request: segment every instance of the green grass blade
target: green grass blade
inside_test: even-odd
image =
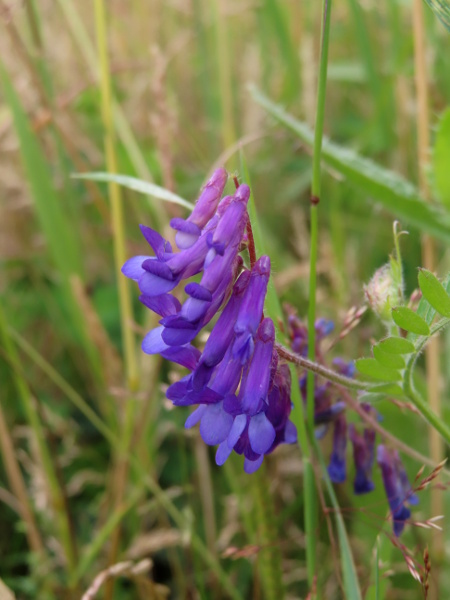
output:
[[[363,157],[356,152],[324,139],[322,151],[322,159],[331,167],[343,175],[351,182],[364,191],[366,195],[371,197],[379,202],[394,215],[422,231],[430,234],[449,244],[450,240],[450,216],[437,208],[425,203],[414,186],[399,175],[378,165],[372,161]],[[312,148],[314,140],[314,133],[308,125],[294,118],[278,105],[273,102],[253,86],[250,91],[256,102],[266,109],[268,113],[295,133],[308,146]]]
[[[425,0],[425,1],[446,28],[450,31],[450,5],[448,0]]]
[[[339,543],[341,564],[342,570],[344,590],[344,596],[346,600],[362,600],[362,596],[358,580],[352,553],[345,526],[340,510],[340,507],[335,494],[334,489],[329,478],[327,469],[319,446],[316,440],[314,440],[314,446],[320,462],[326,488],[332,504],[334,513]]]
[[[167,202],[173,203],[193,211],[194,205],[176,194],[161,186],[133,177],[129,176],[103,172],[92,172],[71,175],[75,179],[84,179],[101,182],[114,183],[143,194],[157,198]]]
[[[4,68],[0,65],[0,78],[6,100],[10,108],[19,142],[21,155],[27,180],[29,184],[37,215],[46,238],[52,258],[62,277],[66,277],[72,274],[81,275],[82,271],[81,254],[74,234],[64,213],[63,206],[60,199],[55,191],[46,160],[39,142],[31,127],[24,109],[8,75]]]
[[[298,93],[300,82],[299,78],[300,66],[296,48],[293,43],[292,38],[287,21],[287,16],[284,5],[276,0],[265,0],[264,15],[267,19],[268,25],[272,27],[286,70],[286,76],[284,86],[287,98],[295,98]]]

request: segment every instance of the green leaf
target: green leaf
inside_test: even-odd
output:
[[[392,336],[382,340],[377,344],[383,352],[391,354],[409,354],[414,352],[415,348],[413,343],[407,339],[396,336]]]
[[[374,379],[378,379],[383,381],[390,382],[400,381],[402,377],[400,373],[396,370],[382,365],[374,358],[362,358],[355,361],[355,365],[360,373]]]
[[[395,323],[401,328],[409,332],[420,335],[429,335],[430,331],[428,324],[424,319],[408,307],[400,306],[392,309],[392,316]]]
[[[439,197],[444,204],[450,208],[450,179],[449,175],[450,155],[450,108],[447,108],[441,119],[437,130],[433,154],[433,165],[435,186]]]
[[[405,361],[401,355],[388,353],[385,352],[377,345],[373,347],[373,353],[376,360],[383,366],[395,369],[401,369],[405,368]]]
[[[381,394],[384,398],[386,394],[397,397],[404,397],[404,392],[402,388],[398,384],[394,383],[385,383],[371,387],[371,393],[376,394]]]
[[[85,179],[93,181],[110,182],[116,183],[130,189],[146,195],[155,197],[164,201],[180,205],[190,210],[194,208],[193,204],[167,189],[153,183],[147,182],[131,176],[117,174],[113,174],[105,172],[91,172],[89,173],[73,174],[71,178],[81,179]]]
[[[399,175],[363,157],[354,151],[337,145],[324,138],[322,149],[322,159],[331,167],[343,175],[352,183],[359,187],[367,196],[371,196],[397,217],[422,231],[426,232],[443,240],[448,244],[450,240],[450,216],[438,207],[431,206],[422,199],[414,186]],[[292,130],[307,145],[312,148],[314,141],[314,132],[307,124],[296,119],[270,100],[252,85],[251,92],[256,102],[266,109],[269,114]]]
[[[424,319],[428,325],[431,325],[436,313],[435,309],[431,306],[427,299],[423,295],[417,307],[416,313]],[[450,294],[450,272],[446,277],[443,282],[443,286],[447,293]],[[417,336],[414,334],[410,334],[407,338],[414,342]]]
[[[424,297],[435,310],[445,317],[450,317],[450,296],[436,277],[429,271],[425,269],[419,269],[418,279],[420,288]]]

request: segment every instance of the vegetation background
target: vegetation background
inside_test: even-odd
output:
[[[314,125],[321,16],[320,3],[303,1],[125,0],[12,0],[0,3],[1,94],[0,99],[0,579],[19,599],[79,599],[88,588],[107,599],[162,598],[305,598],[310,591],[305,564],[302,457],[297,447],[280,447],[257,476],[245,476],[238,457],[219,469],[196,431],[183,430],[187,409],[173,410],[163,390],[181,374],[159,358],[141,354],[139,340],[156,323],[139,304],[137,290],[118,277],[121,255],[141,254],[145,245],[137,225],[142,222],[170,236],[169,218],[185,214],[184,208],[119,187],[70,177],[74,173],[110,170],[156,183],[193,202],[212,168],[223,164],[242,179],[238,148],[243,148],[263,237],[273,262],[273,283],[280,297],[305,317],[308,302],[310,146],[274,118],[256,101],[249,82],[303,123]],[[419,185],[413,19],[414,4],[406,0],[334,0],[331,25],[325,131],[332,140]],[[413,207],[404,212],[325,164],[320,209],[317,315],[333,319],[339,333],[350,308],[364,306],[363,286],[392,251],[392,220],[399,217],[410,235],[401,238],[407,293],[417,288],[417,266],[421,265],[421,233],[434,233]],[[350,484],[336,487],[364,598],[422,599],[423,589],[410,573],[402,551],[391,543],[384,491],[379,473],[371,497],[354,498]],[[450,209],[447,174],[450,158],[434,160],[432,149],[439,134],[443,148],[450,137],[449,118],[441,120],[450,98],[449,32],[424,4],[424,21],[431,140],[426,169],[429,199]],[[445,520],[443,536],[409,525],[400,540],[419,562],[428,544],[432,557],[430,598],[445,598],[450,585],[450,533]],[[338,549],[329,512],[320,510],[317,528],[317,585],[323,598],[343,598]],[[427,427],[420,417],[385,398],[377,404],[387,430],[425,457],[430,455]],[[367,312],[359,326],[332,348],[330,355],[351,359],[370,354],[371,341],[384,335],[382,325]],[[412,518],[426,522],[436,504],[449,515],[448,476],[444,473],[436,486],[423,491]],[[450,336],[440,338],[442,418],[449,421]],[[449,269],[450,258],[445,231],[436,231],[436,272],[442,277]],[[403,453],[411,480],[423,464]],[[424,371],[419,368],[417,385],[426,391]],[[282,586],[272,571],[282,572]],[[106,95],[110,77],[113,97]]]

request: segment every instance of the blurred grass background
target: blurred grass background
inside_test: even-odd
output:
[[[234,594],[238,598],[307,597],[301,458],[296,447],[281,447],[269,460],[264,474],[246,477],[238,459],[219,470],[195,431],[184,431],[185,409],[172,410],[163,390],[181,374],[157,357],[143,356],[138,346],[143,333],[156,324],[138,302],[135,288],[122,290],[132,301],[132,318],[121,322],[129,332],[127,348],[122,334],[115,251],[130,256],[144,251],[137,224],[146,223],[170,237],[169,218],[184,214],[182,208],[93,182],[70,179],[75,172],[108,170],[100,78],[99,25],[105,25],[112,91],[110,136],[117,172],[153,181],[192,201],[214,165],[239,170],[238,146],[243,146],[260,223],[272,260],[275,285],[280,296],[306,315],[308,289],[310,152],[294,134],[272,120],[249,94],[249,81],[303,122],[314,124],[320,16],[319,3],[264,0],[259,2],[110,0],[103,19],[86,0],[29,0],[0,3],[1,94],[0,99],[0,382],[0,577],[19,598],[78,598],[110,564],[131,560],[113,587],[110,578],[100,592],[106,598],[221,598]],[[417,183],[416,107],[410,1],[335,0],[332,19],[325,130],[330,138]],[[335,320],[338,332],[349,308],[363,305],[362,286],[392,251],[392,221],[394,216],[330,168],[323,178],[320,224],[317,314]],[[379,474],[372,496],[354,499],[350,485],[337,489],[351,540],[362,590],[374,599],[374,546],[388,512]],[[434,132],[450,97],[449,33],[427,8],[425,13],[431,125]],[[382,535],[379,553],[390,576],[382,581],[384,598],[422,598],[421,588],[411,577],[402,556]],[[384,427],[423,454],[428,454],[427,430],[418,417],[386,400],[379,405]],[[318,528],[319,586],[325,598],[343,598],[325,515]],[[369,354],[370,342],[384,332],[370,315],[332,353],[349,359]],[[411,227],[402,243],[407,291],[416,288],[416,268],[420,263],[420,231]],[[422,529],[409,527],[401,541],[419,555],[432,538]],[[271,588],[265,573],[272,562],[281,561],[284,592]],[[443,591],[450,586],[447,530],[444,553],[436,562]],[[118,224],[111,219],[113,194],[122,194],[123,217]],[[449,268],[449,251],[440,245],[436,272],[443,276]],[[431,517],[427,491],[412,518],[422,521]],[[443,369],[444,418],[448,418],[449,370]],[[449,365],[449,337],[442,343],[441,365]],[[405,456],[409,474],[413,477],[421,465]],[[116,245],[124,234],[127,248]]]

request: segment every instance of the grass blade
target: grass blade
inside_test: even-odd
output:
[[[336,523],[339,545],[344,588],[344,596],[346,600],[362,600],[362,596],[356,572],[354,561],[343,518],[340,511],[340,507],[335,494],[334,489],[329,478],[327,469],[319,446],[316,440],[314,440],[314,446],[320,462],[326,488],[333,507],[334,516]]]
[[[76,239],[64,213],[62,203],[56,193],[42,149],[37,138],[32,130],[27,116],[9,77],[3,66],[0,66],[0,78],[6,100],[11,110],[15,128],[19,139],[21,155],[26,175],[31,191],[37,215],[47,240],[52,258],[62,277],[75,273],[80,275],[82,271],[81,256]]]
[[[350,181],[379,202],[394,215],[422,231],[430,234],[442,240],[448,244],[450,240],[450,216],[437,208],[426,204],[421,198],[415,187],[399,175],[378,165],[372,161],[363,157],[356,152],[324,139],[322,151],[322,159],[331,167],[343,175]],[[312,130],[307,124],[296,119],[289,114],[281,107],[273,102],[252,85],[251,92],[256,102],[266,109],[269,114],[296,134],[308,146],[312,148],[314,141],[314,134]]]
[[[161,200],[179,205],[190,210],[194,209],[194,205],[176,194],[163,187],[131,176],[102,172],[92,172],[88,173],[74,174],[71,176],[76,179],[84,179],[101,182],[114,183],[143,194],[157,198]]]

